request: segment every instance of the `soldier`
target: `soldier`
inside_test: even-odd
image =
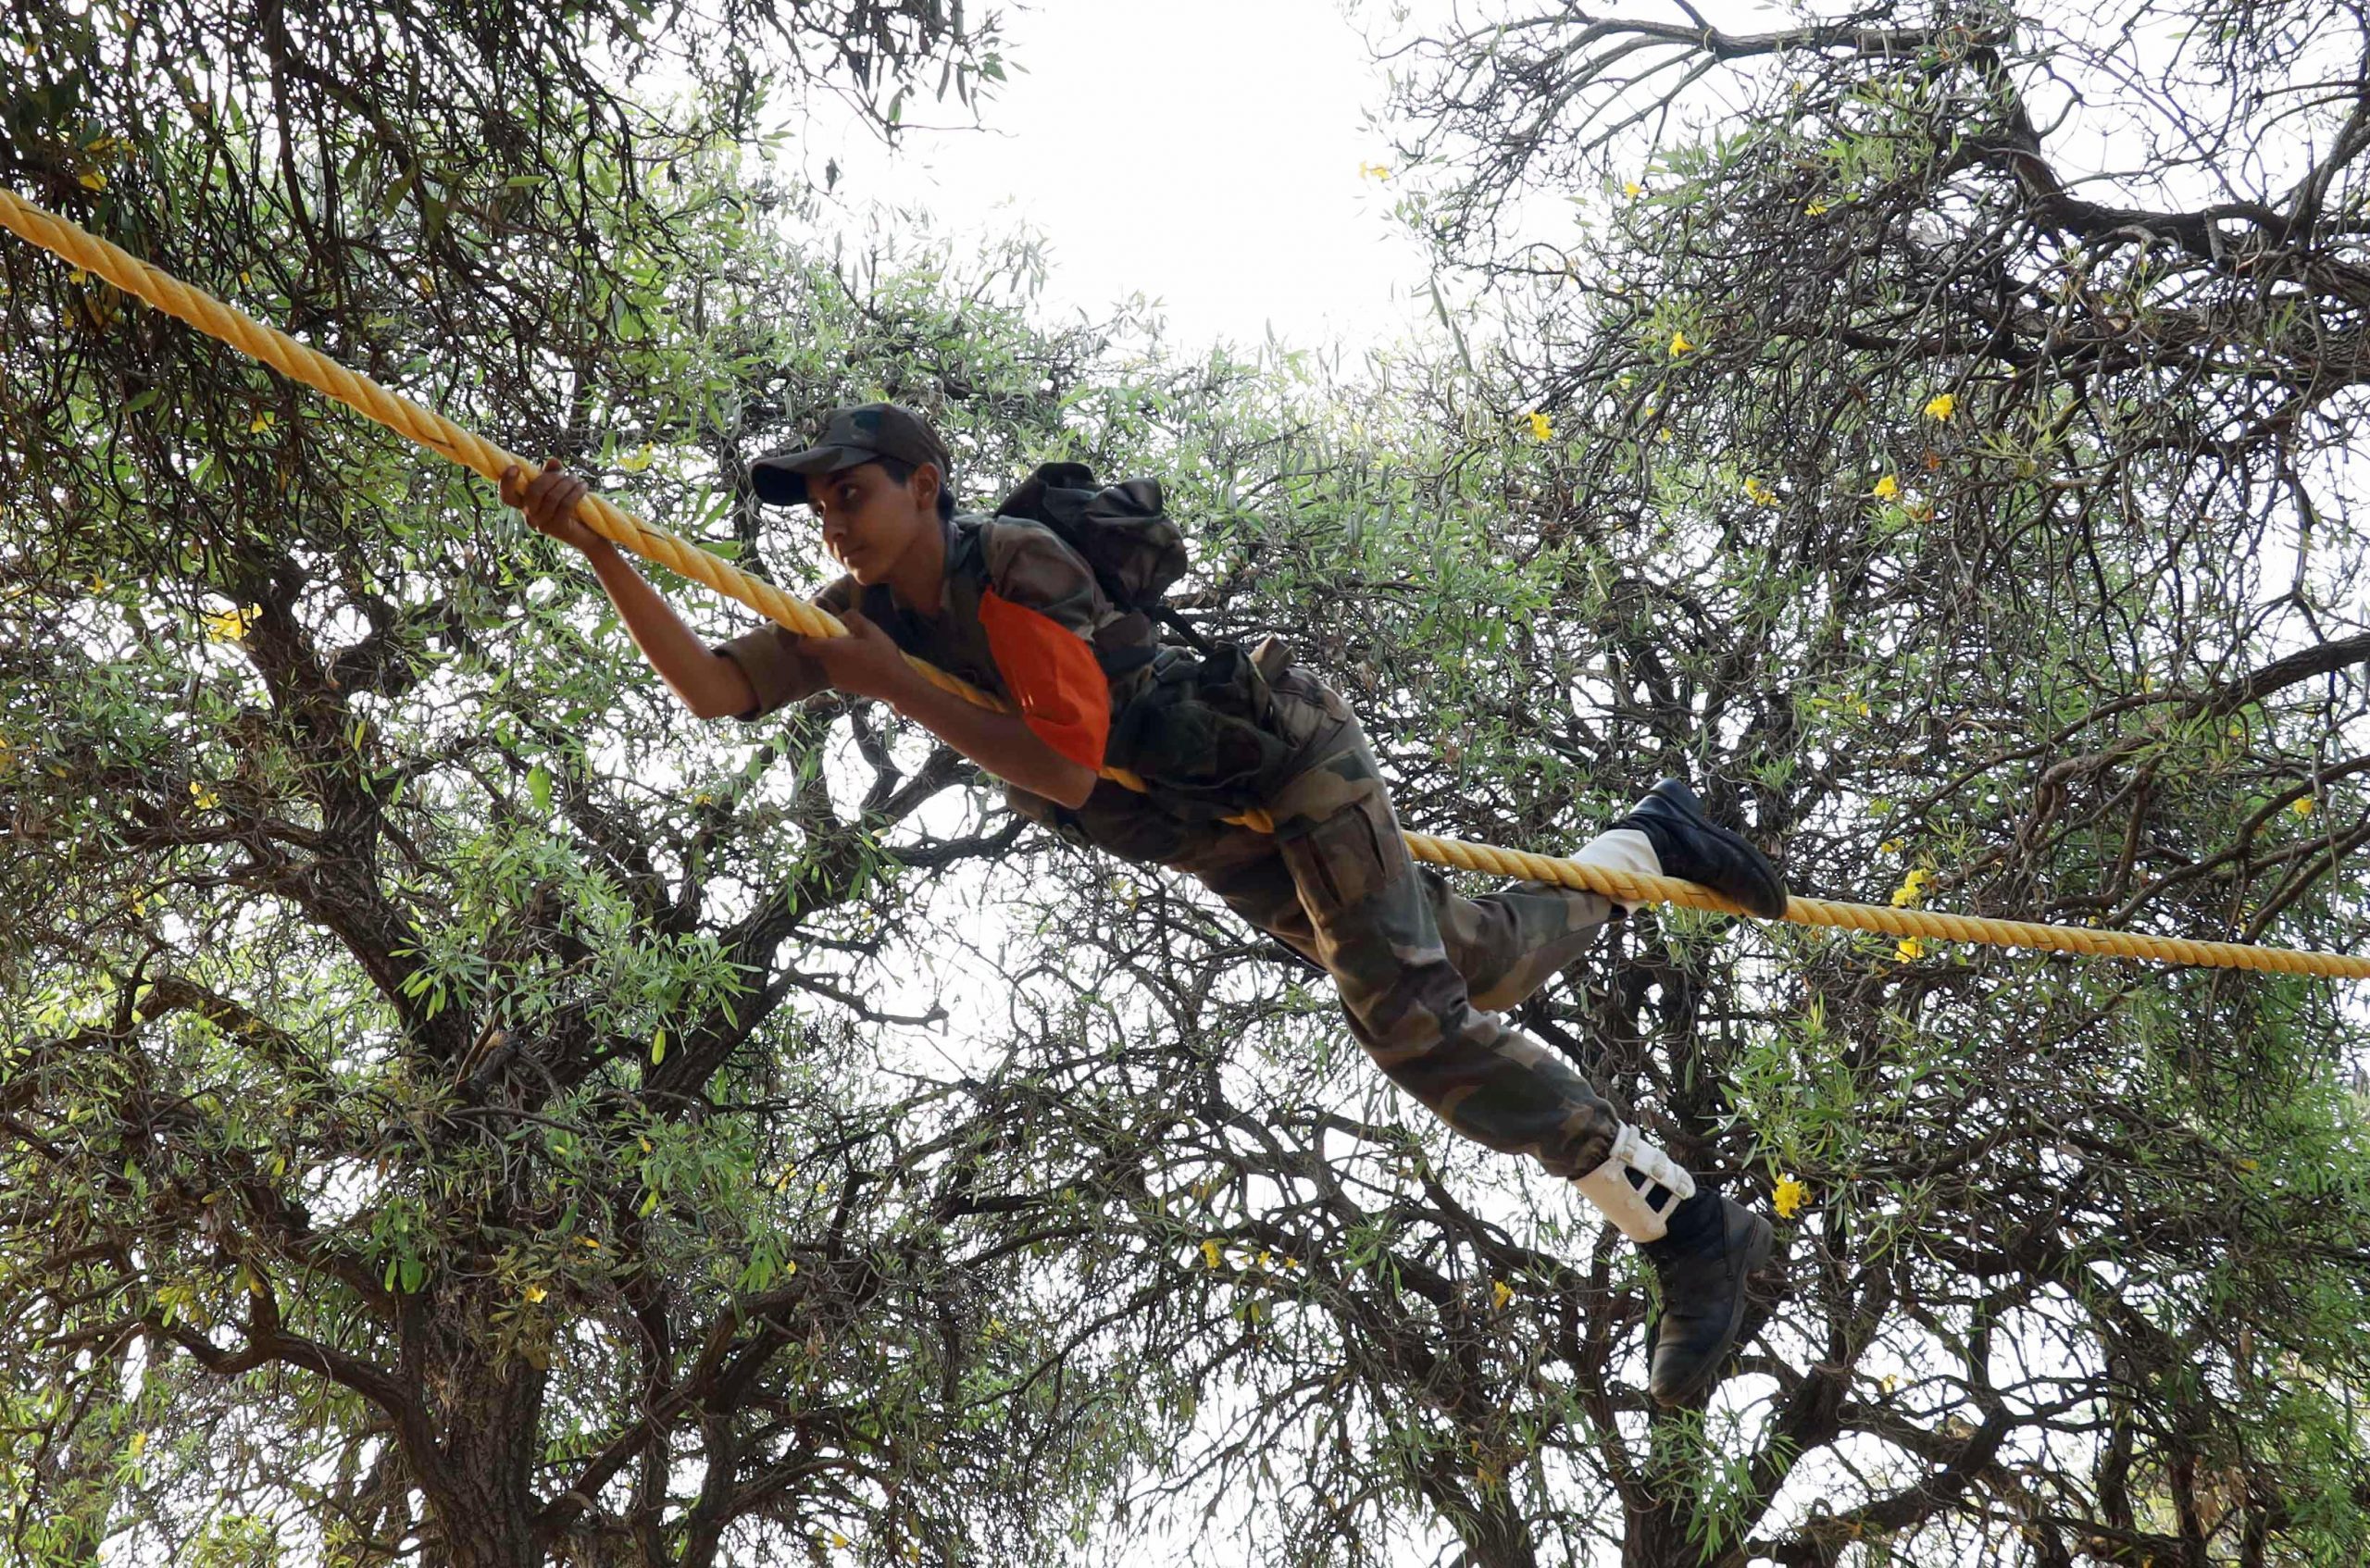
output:
[[[1158,640],[1145,616],[1111,602],[1088,562],[1042,520],[954,513],[947,448],[919,414],[879,403],[832,411],[814,445],[760,458],[751,471],[761,502],[811,505],[845,575],[818,599],[846,624],[845,639],[806,639],[769,624],[712,649],[699,641],[612,546],[573,517],[586,485],[554,464],[505,475],[504,494],[539,529],[583,552],[650,663],[696,716],[752,720],[828,687],[885,703],[1007,783],[1015,807],[1072,840],[1192,874],[1244,917],[1331,975],[1353,1032],[1383,1072],[1463,1135],[1502,1151],[1528,1155],[1574,1185],[1641,1250],[1658,1276],[1663,1306],[1650,1362],[1650,1393],[1666,1405],[1690,1400],[1714,1383],[1745,1314],[1747,1276],[1766,1262],[1774,1236],[1770,1223],[1698,1182],[1613,1109],[1569,1064],[1498,1018],[1578,955],[1613,907],[1591,893],[1529,885],[1466,900],[1412,864],[1375,760],[1347,704],[1271,640],[1252,655],[1224,645],[1204,658]],[[1684,782],[1666,778],[1578,852],[1582,861],[1701,882],[1765,917],[1783,915],[1787,892],[1775,868],[1745,840],[1709,822]],[[900,652],[935,664],[1010,702],[1010,715],[979,708],[920,679]],[[1098,777],[1104,765],[1130,766],[1152,787],[1142,795]],[[1272,835],[1222,820],[1253,804],[1271,815]]]

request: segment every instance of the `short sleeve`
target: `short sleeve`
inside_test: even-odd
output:
[[[799,651],[800,636],[781,625],[769,623],[714,647],[713,652],[732,660],[742,671],[755,698],[751,707],[733,716],[750,722],[817,692],[828,683],[820,666]],[[818,606],[838,615],[853,602],[856,587],[852,578],[842,577],[815,600]]]
[[[1029,729],[1053,751],[1083,766],[1101,769],[1111,723],[1109,689],[1091,642],[1105,606],[1086,562],[1042,526],[999,518],[985,543],[989,581],[980,600],[979,619],[1003,682]]]

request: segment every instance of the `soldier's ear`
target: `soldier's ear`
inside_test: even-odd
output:
[[[925,511],[935,511],[943,487],[943,475],[935,464],[925,462],[916,467],[912,476],[913,492],[919,507]]]

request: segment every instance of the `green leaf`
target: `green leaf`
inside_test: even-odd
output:
[[[530,797],[538,813],[548,814],[552,805],[553,786],[551,775],[543,765],[539,764],[530,768],[527,777],[527,784]]]
[[[416,161],[405,168],[399,180],[390,188],[380,202],[380,218],[391,218],[411,192],[419,176],[419,164]]]

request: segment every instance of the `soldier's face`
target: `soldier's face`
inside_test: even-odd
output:
[[[870,463],[808,480],[809,502],[821,523],[826,548],[859,583],[868,586],[885,580],[926,529],[936,529],[936,469],[925,464],[902,484],[892,480],[878,463]]]

